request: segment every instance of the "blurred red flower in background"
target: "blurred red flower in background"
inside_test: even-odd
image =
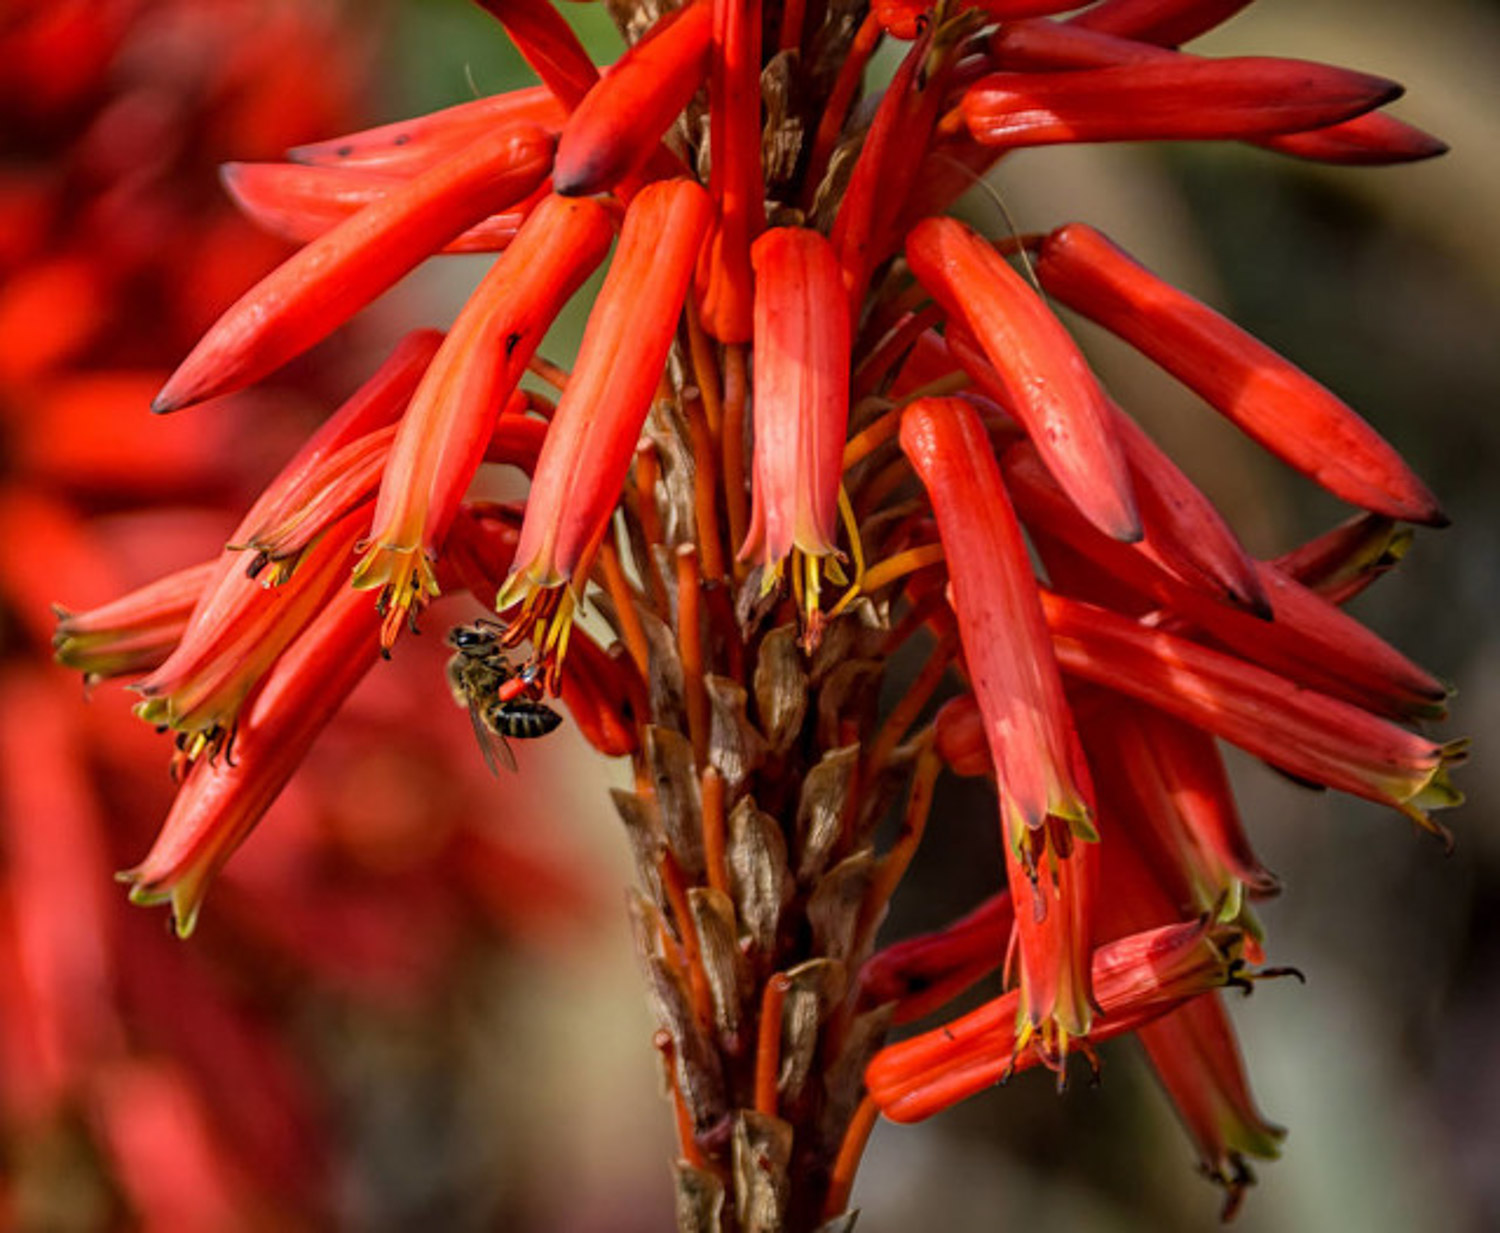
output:
[[[313,753],[262,842],[226,880],[216,923],[190,951],[110,892],[111,872],[138,862],[173,794],[162,740],[128,713],[126,694],[100,687],[82,707],[77,674],[47,661],[54,635],[53,599],[84,610],[180,567],[167,583],[120,607],[64,618],[60,657],[97,675],[138,674],[159,665],[178,638],[239,505],[344,380],[333,363],[288,374],[268,393],[227,400],[215,415],[151,424],[145,409],[172,363],[240,290],[285,257],[286,247],[243,222],[221,197],[212,170],[226,156],[268,156],[312,133],[348,126],[369,66],[336,7],[252,0],[111,0],[11,5],[0,25],[0,417],[0,851],[0,1087],[7,1163],[0,1218],[7,1227],[118,1227],[174,1229],[288,1228],[326,1223],[341,1152],[326,1081],[315,1077],[293,1029],[310,990],[419,1007],[450,982],[461,953],[478,940],[533,935],[583,910],[584,890],[553,848],[519,830],[494,831],[495,789],[465,744],[463,714],[428,692],[443,673],[437,650],[394,667],[353,700],[343,731]],[[336,702],[329,677],[375,656],[378,621],[328,627],[313,693],[280,698],[294,765]],[[242,731],[242,771],[263,753],[255,720]],[[542,806],[509,784],[506,807],[524,817]],[[230,759],[201,760],[189,777],[230,773]]]

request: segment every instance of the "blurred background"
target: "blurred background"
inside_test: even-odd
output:
[[[622,908],[627,850],[604,793],[609,775],[567,732],[522,752],[522,774],[491,781],[441,680],[441,630],[478,610],[441,609],[359,693],[211,895],[194,938],[176,942],[160,910],[131,909],[108,875],[141,859],[170,799],[166,743],[128,715],[129,695],[102,685],[84,707],[77,678],[48,664],[52,600],[78,609],[217,551],[257,488],[408,327],[445,324],[485,266],[470,257],[433,262],[271,386],[161,421],[146,413],[149,396],[206,325],[283,251],[234,217],[217,189],[214,166],[530,81],[497,25],[465,1],[9,0],[0,15],[0,461],[0,1115],[0,1227],[31,1230],[291,1228],[640,1231],[670,1228],[670,1128]],[[1291,1132],[1238,1217],[1241,1230],[1476,1230],[1500,1227],[1500,957],[1497,762],[1485,748],[1500,716],[1500,484],[1500,243],[1500,6],[1475,0],[1262,0],[1201,44],[1203,51],[1322,58],[1399,79],[1410,93],[1394,110],[1454,146],[1440,161],[1386,170],[1326,170],[1239,146],[1025,151],[993,183],[1021,231],[1084,219],[1329,383],[1401,449],[1443,500],[1455,527],[1421,534],[1403,567],[1359,602],[1360,616],[1459,689],[1444,735],[1477,738],[1451,858],[1391,811],[1298,789],[1247,760],[1233,765],[1250,834],[1287,889],[1263,910],[1272,962],[1299,966],[1309,983],[1268,982],[1234,1008],[1262,1109]],[[1033,1073],[919,1127],[877,1126],[855,1194],[863,1230],[1197,1230],[1213,1226],[1219,1201],[1130,1044],[1105,1050],[1105,1082],[1056,1095],[1048,1076]],[[1079,327],[1104,380],[1220,503],[1253,551],[1279,553],[1344,515],[1124,347]],[[956,789],[942,801],[888,933],[937,925],[991,893],[1002,876],[990,798]],[[620,46],[601,5],[568,8],[601,59]],[[1005,225],[992,198],[973,193],[964,210],[991,233]],[[581,318],[574,313],[542,351],[566,361]]]

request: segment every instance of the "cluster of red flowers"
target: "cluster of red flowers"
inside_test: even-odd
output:
[[[1243,834],[1214,738],[1235,743],[1294,777],[1391,805],[1434,832],[1426,809],[1457,800],[1443,772],[1462,754],[1401,726],[1442,716],[1446,688],[1340,610],[1401,555],[1408,523],[1443,524],[1435,499],[1375,431],[1315,380],[1079,222],[993,242],[942,213],[977,175],[1018,147],[1121,140],[1234,140],[1344,165],[1413,161],[1443,146],[1380,110],[1400,89],[1372,75],[1298,60],[1200,57],[1179,48],[1245,6],[1246,0],[997,0],[856,4],[699,0],[665,13],[649,2],[614,6],[631,48],[602,76],[548,0],[484,0],[543,84],[295,150],[290,163],[232,166],[225,183],[253,218],[304,246],[219,318],[155,397],[161,413],[245,389],[325,338],[414,266],[438,252],[501,253],[446,335],[412,334],[265,489],[221,557],[70,623],[99,670],[143,672],[141,714],[178,732],[185,781],[162,836],[130,877],[139,900],[171,899],[180,928],[191,925],[209,880],[286,783],[316,730],[434,599],[469,590],[502,616],[492,642],[531,650],[520,669],[497,647],[458,685],[481,725],[503,730],[501,705],[559,694],[576,726],[604,755],[633,757],[637,790],[619,801],[642,867],[637,919],[680,1130],[679,1217],[682,1229],[807,1229],[843,1219],[854,1167],[874,1115],[919,1119],[1029,1064],[1057,1068],[1110,1035],[1138,1031],[1211,1172],[1238,1197],[1249,1156],[1275,1155],[1278,1133],[1255,1111],[1217,988],[1242,982],[1264,945],[1248,901],[1277,889]],[[1102,388],[1048,300],[1091,318],[1147,355],[1291,467],[1364,513],[1273,561],[1254,560],[1212,505]],[[942,767],[995,781],[1009,891],[947,931],[872,953],[875,930],[919,838]],[[877,1051],[890,1023],[928,1012],[1002,965],[1009,993],[954,1023]],[[538,354],[546,330],[616,242],[571,372]],[[877,689],[891,654],[915,640],[932,645],[927,664],[897,705],[880,713]],[[518,466],[532,477],[524,508],[475,499],[470,488],[485,463]],[[870,56],[889,37],[910,45],[878,103],[856,106]],[[906,784],[905,828],[877,857],[873,827]],[[607,648],[574,622],[592,596],[619,640]],[[951,674],[965,689],[924,724],[928,706]],[[522,387],[529,371],[559,393]]]
[[[192,600],[213,567],[193,567],[147,589],[160,602],[140,621],[130,603],[63,615],[53,666],[54,600],[89,606],[219,549],[234,505],[262,479],[268,458],[246,440],[288,448],[338,378],[305,372],[276,386],[277,399],[246,397],[205,416],[153,424],[145,407],[171,364],[241,287],[284,259],[288,247],[249,226],[218,194],[212,170],[229,152],[273,153],[308,130],[348,124],[363,69],[332,9],[257,0],[40,1],[9,6],[0,30],[0,456],[0,982],[6,991],[0,1021],[0,1225],[31,1228],[235,1229],[325,1222],[336,1159],[326,1088],[292,1042],[310,993],[423,1008],[451,975],[465,946],[580,909],[582,892],[547,850],[489,827],[494,791],[462,745],[462,715],[432,712],[419,683],[440,678],[441,662],[407,664],[363,693],[339,748],[324,747],[278,810],[276,829],[226,885],[221,916],[191,952],[109,890],[112,871],[138,858],[174,795],[159,740],[107,689],[82,706],[77,667],[92,677],[140,672],[167,655],[183,628],[166,610]],[[371,783],[386,783],[377,807],[362,796]]]

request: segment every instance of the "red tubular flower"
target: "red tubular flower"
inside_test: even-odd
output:
[[[1148,706],[1116,699],[1089,707],[1086,719],[1081,721],[1102,810],[1122,829],[1121,841],[1140,850],[1166,890],[1162,908],[1149,919],[1132,919],[1128,927],[1158,924],[1191,913],[1212,913],[1229,922],[1239,916],[1243,889],[1260,898],[1277,892],[1280,883],[1256,856],[1245,833],[1223,763],[1212,736]],[[1127,932],[1129,927],[1111,928],[1105,923],[1102,936]]]
[[[785,558],[795,549],[807,557],[807,606],[816,611],[818,586],[817,559],[836,552],[838,499],[849,406],[850,321],[839,263],[830,242],[816,232],[802,228],[774,228],[757,240],[753,253],[756,280],[754,354],[755,373],[753,503],[750,529],[739,556],[761,560],[769,583],[779,576]]]
[[[1071,22],[1014,22],[996,31],[988,43],[995,67],[1012,70],[1101,68],[1147,62],[1163,63],[1182,58],[1154,41],[1141,41],[1100,33]],[[1253,144],[1291,156],[1346,165],[1383,165],[1431,158],[1446,151],[1447,145],[1429,134],[1381,112],[1371,111],[1344,121],[1303,131],[1247,138]]]
[[[1067,1037],[1087,1033],[1091,1014],[1088,984],[1090,861],[1072,842],[1069,828],[1092,840],[1087,790],[1075,777],[1082,773],[1070,716],[1052,657],[1024,543],[1003,488],[984,428],[972,407],[959,400],[920,399],[901,415],[900,443],[930,495],[949,569],[951,598],[969,671],[984,720],[1000,796],[1003,841],[1011,890],[1023,906],[1018,912],[1023,1011],[1035,1026],[1057,1022],[1059,1051],[1065,1050]]]
[[[1186,622],[1246,659],[1303,684],[1395,719],[1439,718],[1445,713],[1446,687],[1366,627],[1270,564],[1254,563],[1253,568],[1265,606],[1261,615],[1245,612],[1171,576],[1159,555],[1147,550],[1151,537],[1137,545],[1121,545],[1099,534],[1080,517],[1054,485],[1027,446],[1006,453],[1005,476],[1022,517],[1032,529],[1062,541],[1116,581],[1165,605],[1157,623],[1179,627]],[[1054,551],[1045,545],[1040,553],[1051,569],[1057,569]]]
[[[403,179],[426,170],[487,133],[512,124],[532,124],[554,133],[561,131],[569,112],[548,86],[536,86],[471,100],[428,114],[293,148],[286,152],[292,162],[316,167],[360,170]]]
[[[416,331],[406,337],[379,370],[309,439],[260,496],[235,530],[235,541],[244,539],[265,519],[285,512],[283,497],[300,492],[307,480],[325,467],[328,459],[361,437],[393,422],[402,410],[442,339],[435,331]],[[200,679],[210,662],[225,664],[226,632],[236,615],[249,610],[264,612],[269,603],[261,586],[247,574],[245,554],[230,548],[221,555],[194,608],[181,641],[143,686]]]
[[[715,222],[701,254],[694,280],[700,318],[707,333],[723,342],[742,343],[750,340],[753,328],[753,283],[749,247],[765,226],[760,77],[762,60],[762,0],[712,0],[712,46],[709,64],[710,143],[715,153],[710,167],[709,192],[715,206]]]
[[[301,244],[315,240],[407,181],[382,172],[282,163],[230,163],[221,167],[221,182],[242,212],[264,230],[285,240]],[[508,209],[492,215],[459,234],[439,251],[446,254],[504,251],[536,205],[551,193],[550,181],[544,181],[535,191]]]
[[[965,326],[977,339],[1003,385],[1007,407],[1017,415],[1060,484],[1080,510],[1105,533],[1124,541],[1138,540],[1142,533],[1125,457],[1115,435],[1106,401],[1080,352],[1044,303],[992,248],[955,219],[927,219],[912,230],[905,249],[913,272],[952,320]]]
[[[1137,1035],[1157,1075],[1197,1149],[1204,1174],[1225,1188],[1226,1194],[1221,1219],[1231,1219],[1241,1203],[1246,1185],[1254,1180],[1244,1157],[1275,1160],[1286,1131],[1268,1121],[1255,1104],[1228,1016],[1219,994],[1212,992],[1190,1000],[1172,1012],[1138,1028]]]
[[[200,341],[158,394],[152,409],[165,413],[251,384],[320,341],[430,254],[488,215],[522,199],[546,178],[554,139],[538,126],[518,125],[483,136],[457,154],[371,204],[302,249],[238,300]]]
[[[363,595],[346,589],[337,591],[326,607],[283,652],[238,724],[232,758],[199,759],[187,775],[154,846],[140,864],[118,876],[131,886],[131,901],[143,904],[170,902],[177,933],[186,937],[193,930],[202,900],[214,875],[253,829],[301,763],[311,743],[378,658],[380,622]]]
[[[574,369],[556,411],[537,465],[513,572],[494,602],[500,612],[524,600],[528,627],[539,622],[545,629],[538,648],[560,653],[571,614],[571,600],[555,591],[575,579],[607,528],[659,381],[710,212],[707,194],[690,180],[674,180],[646,186],[630,203],[608,276],[591,312]],[[562,604],[558,622],[549,623],[550,604]]]
[[[942,1027],[880,1050],[867,1068],[865,1082],[884,1116],[896,1122],[918,1122],[1020,1071],[1047,1060],[1038,1043],[1018,1034],[1016,1012],[1020,991],[1006,995]],[[1107,944],[1094,951],[1091,982],[1101,1010],[1092,1038],[1100,1041],[1135,1030],[1193,997],[1228,983],[1238,973],[1238,934],[1231,930],[1206,928],[1199,922],[1148,930]]]
[[[1011,892],[1003,891],[984,902],[972,912],[936,932],[910,937],[884,948],[862,966],[859,977],[862,998],[873,1004],[895,1002],[894,1022],[909,1023],[946,1004],[999,967],[1016,922]]]
[[[342,586],[354,543],[366,526],[362,512],[344,517],[309,550],[296,573],[283,585],[273,588],[253,586],[242,590],[239,605],[222,619],[211,650],[181,666],[170,661],[130,688],[144,696],[135,711],[149,723],[164,725],[184,734],[183,748],[190,759],[206,748],[217,750],[226,738],[232,743],[242,703],[258,686],[289,644]]]
[[[1101,0],[1069,18],[1064,24],[1078,28],[1167,47],[1176,46],[1196,38],[1223,23],[1250,4],[1253,0]]]
[[[707,68],[715,7],[709,0],[700,0],[662,18],[647,37],[630,49],[600,80],[570,117],[559,138],[553,176],[555,191],[569,197],[610,190],[646,164],[663,134],[699,88]]]
[[[1040,829],[1049,815],[1069,820],[1087,832],[1089,811],[1086,797],[1074,780],[1071,720],[1056,667],[1048,648],[1045,622],[1025,547],[979,417],[969,404],[953,399],[921,399],[911,404],[902,415],[900,442],[930,496],[949,568],[951,596],[974,689],[982,711],[1001,792],[1007,846],[1020,846],[1025,832]]]
[[[391,646],[402,624],[438,593],[431,562],[440,554],[446,532],[488,448],[500,409],[513,390],[558,311],[606,254],[614,229],[607,208],[593,200],[569,200],[552,196],[539,205],[513,245],[495,265],[466,304],[424,376],[403,418],[385,469],[366,552],[353,576],[356,588],[381,588],[381,604],[387,615],[383,639]]]
[[[1119,335],[1189,386],[1271,452],[1339,497],[1356,505],[1405,520],[1439,526],[1447,522],[1431,493],[1397,453],[1347,405],[1263,344],[1198,301],[1160,281],[1092,228],[1073,223],[1046,237],[1035,268],[1047,292]]]
[[[978,142],[1009,148],[1060,143],[1148,140],[1214,140],[1250,138],[1317,128],[1354,117],[1399,97],[1402,88],[1387,79],[1310,62],[1251,57],[1212,60],[1183,57],[1154,58],[1130,65],[1056,73],[993,74],[976,83],[965,94],[961,110],[969,131]]]
[[[569,24],[547,0],[476,0],[502,24],[522,55],[548,89],[569,112],[573,111],[599,79],[599,72]]]
[[[1074,1041],[1090,1036],[1099,1004],[1091,984],[1090,960],[1093,949],[1093,914],[1098,880],[1096,843],[1091,821],[1084,826],[1051,816],[1042,827],[1004,845],[1007,880],[1017,904],[1014,955],[1019,986],[1018,1021],[1023,1025],[1020,1040],[1023,1046],[1036,1038],[1038,1052],[1048,1066],[1061,1068]],[[1085,844],[1077,844],[1073,831],[1084,830]]]
[[[82,673],[89,684],[108,677],[146,672],[160,665],[182,638],[193,609],[208,583],[217,576],[218,562],[207,562],[175,572],[102,606],[76,613],[57,607],[58,627],[52,643],[57,661]]]
[[[1135,697],[1236,744],[1293,775],[1397,808],[1426,830],[1444,833],[1423,810],[1450,806],[1462,800],[1447,782],[1444,768],[1463,759],[1466,741],[1440,746],[1348,704],[1303,688],[1254,665],[1092,606],[1043,592],[1042,599],[1057,659],[1064,671]]]

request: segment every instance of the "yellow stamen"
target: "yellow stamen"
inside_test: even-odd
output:
[[[411,623],[424,607],[441,593],[431,561],[421,547],[381,544],[366,553],[355,567],[351,584],[357,589],[382,589],[376,606],[384,617],[381,636],[382,645],[387,651],[393,646],[403,626]]]
[[[865,587],[867,576],[861,536],[848,494],[844,486],[840,485],[838,500],[839,513],[849,537],[851,554],[854,562],[854,577],[848,589],[830,612],[830,618],[838,616]]]

